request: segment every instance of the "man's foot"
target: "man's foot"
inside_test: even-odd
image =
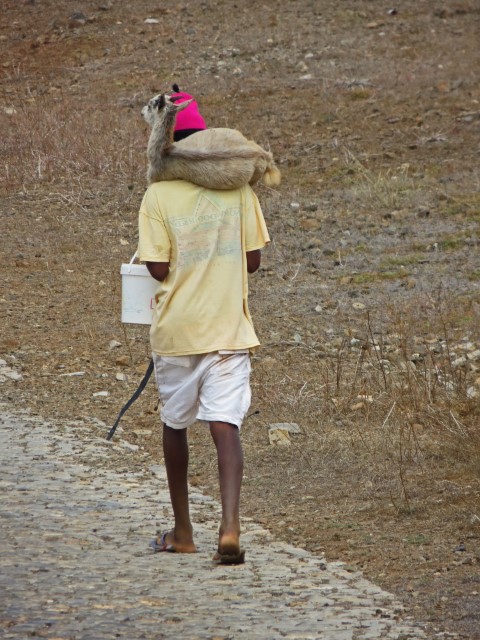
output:
[[[195,545],[191,536],[185,536],[181,537],[176,535],[175,530],[166,531],[157,535],[157,537],[149,544],[155,552],[188,553],[195,553],[197,550]]]
[[[219,541],[217,551],[213,557],[213,561],[218,564],[243,564],[245,557],[245,551],[240,548],[239,535],[235,533],[228,534],[220,532],[219,537]]]
[[[237,565],[244,564],[245,560],[245,550],[239,550],[239,552],[235,554],[220,553],[218,550],[213,557],[213,563],[220,565]]]

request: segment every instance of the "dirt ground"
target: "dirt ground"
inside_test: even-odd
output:
[[[232,126],[273,151],[283,175],[279,189],[257,188],[272,238],[259,272],[251,278],[251,309],[263,347],[253,356],[253,405],[243,430],[246,463],[242,511],[292,543],[339,560],[400,596],[409,614],[427,625],[430,637],[480,638],[480,437],[480,257],[478,235],[480,216],[480,85],[480,9],[475,1],[406,0],[396,6],[377,1],[293,0],[289,3],[215,0],[181,3],[48,0],[3,0],[0,18],[0,160],[2,242],[0,388],[10,404],[45,416],[86,420],[96,432],[108,426],[136,387],[149,360],[148,327],[120,324],[120,266],[135,253],[137,212],[145,186],[147,128],[139,111],[151,96],[175,83],[195,94],[209,126]],[[122,422],[125,437],[161,459],[154,385],[150,385]],[[192,483],[216,496],[216,468],[210,441],[200,425],[191,434]],[[295,422],[299,434],[282,434],[285,445],[271,444],[269,425]]]

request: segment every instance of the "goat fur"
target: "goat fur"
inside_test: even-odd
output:
[[[142,110],[142,115],[152,128],[147,148],[148,167],[147,176],[149,183],[168,180],[182,179],[210,189],[231,189],[238,188],[248,183],[252,185],[262,179],[267,186],[277,186],[280,182],[280,171],[276,166],[271,153],[252,141],[244,137],[240,131],[227,128],[215,128],[199,131],[178,142],[174,142],[173,137],[176,114],[190,104],[191,100],[176,104],[168,94],[157,94]]]

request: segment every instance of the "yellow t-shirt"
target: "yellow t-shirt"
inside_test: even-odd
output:
[[[270,239],[257,197],[249,186],[236,190],[208,190],[185,181],[176,180],[153,183],[147,189],[140,208],[138,258],[145,262],[169,262],[169,275],[159,285],[150,333],[152,351],[160,355],[186,355],[206,353],[219,350],[249,349],[259,344],[248,309],[248,278],[245,252],[263,248]]]

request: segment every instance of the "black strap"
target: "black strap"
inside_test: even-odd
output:
[[[106,440],[111,440],[115,432],[117,427],[120,420],[124,414],[135,400],[140,396],[152,374],[154,367],[153,359],[151,359],[149,365],[145,374],[136,391],[129,400],[124,406],[121,410],[113,426],[110,430],[107,436]]]

